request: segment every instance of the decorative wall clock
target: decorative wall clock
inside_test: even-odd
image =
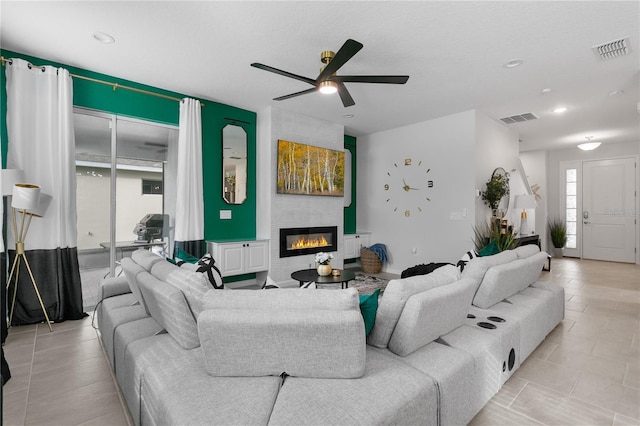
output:
[[[410,217],[413,214],[422,212],[424,208],[431,200],[429,196],[429,191],[434,185],[433,180],[428,179],[431,169],[423,166],[422,161],[415,162],[410,158],[405,158],[401,164],[393,163],[393,167],[387,172],[386,182],[384,186],[386,204],[390,206],[394,212],[398,212],[406,217]]]

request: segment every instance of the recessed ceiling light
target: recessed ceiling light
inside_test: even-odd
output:
[[[354,117],[354,115],[352,114],[347,114],[343,115],[343,118],[345,118],[349,119]]]
[[[553,110],[554,113],[560,114],[565,112],[569,109],[567,107],[561,106],[563,107],[558,107],[554,109]]]
[[[95,32],[93,35],[94,39],[102,43],[108,44],[115,43],[115,38],[110,35],[105,33],[99,32]]]
[[[520,66],[523,62],[523,60],[517,59],[513,59],[503,64],[503,67],[508,68],[514,68]]]
[[[547,94],[552,92],[552,89],[550,88],[545,88],[541,90],[542,95],[543,94]]]

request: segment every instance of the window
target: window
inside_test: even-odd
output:
[[[565,247],[571,249],[577,248],[577,222],[578,218],[577,205],[577,169],[573,168],[568,168],[565,172],[566,195],[565,196],[565,218],[567,230],[567,242]]]
[[[155,194],[163,194],[163,182],[158,180],[154,180],[142,179],[142,195]]]

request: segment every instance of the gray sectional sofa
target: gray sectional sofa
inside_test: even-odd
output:
[[[213,290],[204,274],[182,269],[147,251],[139,250],[121,261],[125,276],[105,279],[101,285],[102,299],[97,311],[100,333],[106,352],[135,424],[241,424],[308,425],[351,424],[455,425],[468,423],[564,317],[564,290],[559,286],[537,281],[547,256],[535,246],[524,246],[492,256],[472,259],[461,273],[455,266],[444,266],[427,275],[390,281],[379,301],[375,324],[366,338],[356,289],[324,290],[296,289],[256,290]]]

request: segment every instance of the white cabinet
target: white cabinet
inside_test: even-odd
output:
[[[207,247],[208,251],[214,258],[224,277],[266,271],[268,270],[269,248],[269,240],[254,240],[252,241],[207,241]]]
[[[357,234],[344,234],[344,259],[356,258],[360,257],[360,247],[367,247],[371,245],[371,233],[359,233]]]

